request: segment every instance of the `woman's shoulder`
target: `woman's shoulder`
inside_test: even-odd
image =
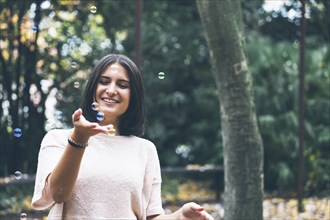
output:
[[[53,129],[49,131],[48,131],[44,137],[41,143],[42,148],[43,147],[51,145],[56,146],[65,146],[67,142],[67,139],[69,135],[72,131],[72,129]]]
[[[134,141],[137,142],[140,146],[142,148],[152,153],[152,154],[155,153],[157,154],[157,149],[155,144],[150,140],[146,138],[142,137],[132,136],[134,137]]]
[[[54,138],[55,137],[69,137],[67,136],[71,133],[69,132],[72,132],[72,129],[51,129],[53,130],[49,130],[46,134],[44,138],[50,137]]]
[[[144,138],[145,137],[132,136],[134,139],[136,141],[147,146],[151,147],[155,147],[154,143],[148,139]]]

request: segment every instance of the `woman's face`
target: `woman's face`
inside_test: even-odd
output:
[[[100,76],[96,90],[95,99],[99,106],[98,111],[104,113],[104,120],[100,121],[99,124],[104,125],[113,124],[116,128],[119,118],[127,111],[130,101],[130,94],[131,94],[129,77],[126,69],[118,63],[114,63],[109,65],[106,69]]]

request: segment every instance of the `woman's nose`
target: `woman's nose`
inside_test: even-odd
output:
[[[117,92],[115,85],[109,85],[106,91],[106,93],[110,95],[114,95],[118,93]]]

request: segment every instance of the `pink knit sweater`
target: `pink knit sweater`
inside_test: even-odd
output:
[[[42,142],[39,154],[34,193],[32,200],[32,207],[39,210],[51,208],[47,219],[87,219],[91,220],[106,219],[146,219],[146,217],[164,213],[162,206],[160,190],[161,188],[161,179],[160,166],[156,148],[153,143],[145,139],[134,136],[116,136],[112,137],[105,134],[99,134],[90,138],[90,144],[86,149],[82,159],[81,165],[77,181],[72,196],[67,202],[59,204],[54,202],[49,192],[47,185],[46,178],[52,171],[59,160],[67,144],[67,138],[72,130],[64,130],[56,129],[47,133]]]

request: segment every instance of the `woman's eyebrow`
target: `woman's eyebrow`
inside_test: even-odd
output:
[[[130,81],[129,80],[121,79],[119,80],[118,81],[118,82],[123,83],[131,84],[130,83]]]
[[[125,78],[121,78],[123,79],[118,79],[118,81],[130,83],[130,80]],[[101,75],[100,78],[109,79],[111,79],[111,77],[103,75]]]

